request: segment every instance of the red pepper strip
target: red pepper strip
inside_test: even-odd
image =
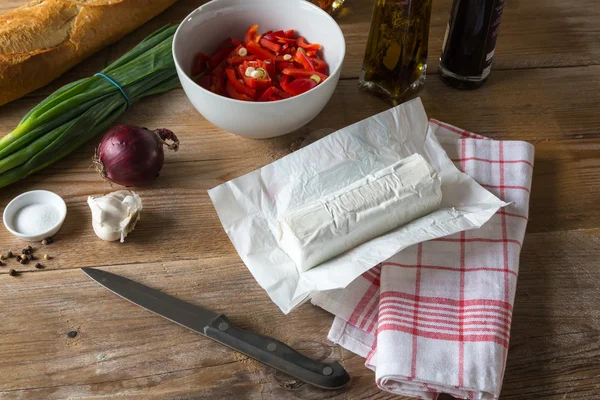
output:
[[[286,98],[290,98],[291,96],[287,93],[282,90],[279,89],[273,86],[275,95],[284,99]]]
[[[287,61],[283,61],[281,62],[277,62],[277,64],[276,66],[278,71],[281,71],[287,68],[296,68],[296,66],[292,63]]]
[[[265,33],[263,37],[268,40],[274,42],[278,41],[277,40],[277,36],[284,36],[284,31],[282,30],[274,32],[271,31],[266,33]]]
[[[230,57],[227,61],[229,65],[235,65],[240,64],[247,61],[252,61],[257,60],[257,57],[253,55],[249,56],[236,56]]]
[[[277,39],[277,41],[281,43],[296,44],[297,41],[298,40],[285,37],[279,36],[275,39]]]
[[[212,56],[211,57],[209,61],[209,67],[214,68],[218,65],[228,57],[232,51],[232,49],[230,48],[223,48],[217,52]]]
[[[314,80],[305,78],[299,78],[294,80],[287,85],[287,92],[295,96],[304,93],[318,85]]]
[[[286,43],[282,45],[281,50],[281,51],[285,51],[287,48],[288,50],[289,44]]]
[[[270,41],[264,38],[262,38],[261,40],[260,38],[259,44],[263,47],[268,49],[276,53],[278,53],[281,49],[281,45],[278,44]]]
[[[306,55],[309,57],[315,57],[317,52],[318,51],[312,50],[310,50],[306,52]]]
[[[200,86],[208,90],[210,90],[211,82],[211,76],[209,75],[204,75],[196,80],[196,83]]]
[[[241,45],[242,43],[241,44],[240,40],[234,38],[233,40],[232,38],[232,45],[235,47],[237,47]]]
[[[244,37],[244,42],[246,45],[251,42],[253,41],[253,39],[257,32],[258,26],[259,25],[251,25],[247,30]]]
[[[310,78],[311,75],[316,75],[320,77],[322,81],[326,79],[327,79],[328,76],[322,73],[317,71],[313,71],[305,70],[298,68],[286,68],[281,71],[283,75],[288,75],[297,78]]]
[[[259,97],[258,101],[267,101],[272,94],[274,93],[276,88],[273,85],[263,92],[263,94]]]
[[[253,39],[253,42],[258,44],[262,38],[262,35],[260,34],[256,34]]]
[[[315,68],[315,70],[324,73],[326,73],[327,67],[327,63],[319,58],[309,57],[309,58],[312,62]]]
[[[224,87],[224,82],[223,69],[219,66],[211,72],[211,83],[209,89],[210,91],[218,94],[222,94]]]
[[[257,44],[253,42],[250,42],[246,44],[247,48],[248,51],[253,54],[262,59],[269,59],[274,57],[274,54],[269,51],[265,49],[264,49]]]
[[[212,55],[214,55],[224,48],[232,48],[233,46],[231,37],[229,37],[219,44],[215,50]]]
[[[276,65],[275,58],[272,58],[272,59],[264,61],[264,68],[269,76],[270,77],[275,77],[276,73],[277,73],[276,69]]]
[[[241,93],[239,94],[244,94],[253,98],[256,97],[256,90],[250,88],[245,85],[239,81],[235,73],[235,70],[229,67],[226,71],[228,82],[232,85],[236,92]]]
[[[308,44],[303,36],[299,36],[297,40],[298,46],[299,46],[306,50],[316,50],[314,51],[321,49],[321,45],[316,43],[312,44]]]
[[[296,37],[295,30],[291,29],[293,30],[288,30],[284,32],[284,36],[288,38],[294,38]]]
[[[283,99],[276,95],[271,95],[269,99],[269,101],[278,101]]]
[[[306,70],[315,71],[315,68],[312,62],[303,52],[299,51],[297,51],[294,59],[298,62],[303,65],[303,66]]]
[[[294,94],[290,92],[288,88],[288,84],[290,80],[290,76],[286,75],[282,75],[280,79],[279,83],[281,87],[286,93],[292,94]]]
[[[237,100],[252,101],[252,99],[248,96],[244,94],[240,93],[237,92],[233,86],[232,87],[231,81],[228,80],[226,86],[226,90],[230,97]]]
[[[191,76],[192,74],[192,77],[202,73],[206,71],[208,67],[207,63],[210,58],[207,54],[199,52],[196,55],[193,66]]]

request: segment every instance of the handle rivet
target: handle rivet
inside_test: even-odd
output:
[[[323,372],[324,375],[331,375],[333,373],[333,369],[330,367],[325,367],[322,372]]]
[[[229,326],[228,323],[222,322],[218,325],[218,329],[221,331],[223,331],[227,330]]]
[[[274,343],[269,343],[267,346],[267,350],[271,351],[275,351],[277,347],[278,346]]]

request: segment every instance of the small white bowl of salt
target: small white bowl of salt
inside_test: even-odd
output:
[[[19,238],[28,241],[38,241],[47,238],[56,234],[61,227],[66,217],[67,208],[63,199],[58,195],[52,192],[43,190],[37,190],[24,193],[14,198],[6,207],[3,214],[3,222],[8,231]]]

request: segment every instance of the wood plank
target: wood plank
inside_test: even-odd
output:
[[[517,2],[506,2],[494,64],[496,70],[513,69],[562,67],[600,64],[600,41],[596,40],[599,32],[600,10],[596,5],[595,0],[584,0],[573,3],[556,0],[533,0]],[[89,76],[98,71],[109,59],[113,60],[132,47],[153,31],[166,23],[177,23],[204,2],[195,0],[179,0],[176,4],[114,45],[96,55],[89,58],[63,77],[42,90],[46,94],[77,78]],[[348,0],[348,5],[337,18],[346,38],[347,44],[347,53],[342,76],[346,78],[357,78],[362,64],[371,18],[373,1],[368,0]],[[436,74],[443,39],[452,0],[433,1],[429,49],[428,69],[430,74]],[[0,13],[6,12],[28,1],[25,0],[6,0],[0,4]]]
[[[308,387],[233,353],[229,350],[135,306],[104,290],[78,270],[32,272],[16,277],[0,276],[0,314],[5,316],[0,329],[0,399],[63,399],[69,396],[84,399],[94,399],[116,394],[133,399],[209,399],[219,393],[223,398],[274,399],[289,397],[311,399],[401,399],[380,391],[372,384],[373,374],[363,366],[363,360],[325,340],[331,319],[324,311],[307,304],[287,316],[282,315],[235,256],[184,262],[172,261],[142,265],[133,264],[110,267],[110,271],[126,276],[191,302],[228,314],[240,327],[273,336],[318,359],[341,361],[353,377],[351,387],[334,392],[326,392]],[[596,268],[600,239],[600,230],[527,234],[522,256],[506,378],[502,398],[512,399],[549,398],[592,398],[600,388],[600,309],[594,306],[600,286],[600,270]],[[66,333],[75,329],[79,334],[71,340]]]

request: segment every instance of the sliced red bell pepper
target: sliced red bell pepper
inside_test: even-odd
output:
[[[318,58],[313,57],[309,57],[309,58],[312,62],[315,68],[315,70],[326,74],[327,72],[327,63],[324,61]]]
[[[284,99],[286,98],[290,98],[291,97],[289,94],[282,90],[275,87],[273,87],[274,89],[274,94]]]
[[[286,68],[281,71],[282,73],[283,74],[291,76],[297,78],[310,78],[310,76],[315,75],[319,76],[323,82],[328,77],[327,75],[317,71],[303,70],[305,69],[295,68]]]
[[[258,99],[258,101],[265,101],[269,100],[270,96],[274,93],[276,88],[273,86],[271,86],[267,89],[266,89]]]
[[[288,91],[288,84],[290,81],[290,76],[286,75],[281,75],[279,82],[280,85],[284,92],[292,94]]]
[[[237,92],[229,80],[228,80],[226,84],[226,90],[228,95],[232,98],[237,100],[252,101],[252,98],[251,98],[245,94]]]
[[[196,82],[198,85],[208,90],[210,90],[211,82],[211,76],[209,75],[204,75],[197,79]]]
[[[211,83],[209,89],[211,91],[218,94],[222,94],[225,87],[223,68],[219,66],[212,71],[210,75],[211,79]]]
[[[217,47],[213,53],[213,55],[214,55],[224,48],[230,48],[234,47],[232,41],[234,40],[230,37],[228,37],[222,42]]]
[[[230,48],[223,48],[212,55],[209,61],[209,67],[214,68],[218,65],[228,57],[232,51],[232,49]]]
[[[296,35],[295,30],[291,29],[284,32],[284,36],[288,38],[296,38]]]
[[[277,38],[277,36],[282,36],[284,35],[284,31],[282,30],[278,30],[280,31],[273,32],[269,32],[265,33],[263,37],[268,40],[274,42],[276,42]]]
[[[275,43],[268,40],[263,37],[264,38],[260,39],[259,44],[263,47],[272,51],[277,54],[281,49],[281,45]]]
[[[273,77],[277,74],[276,67],[276,63],[275,58],[273,58],[269,60],[264,60],[263,65],[264,63],[264,68],[269,76],[269,77]]]
[[[306,56],[304,52],[300,51],[297,51],[294,60],[301,64],[306,70],[315,71],[315,68],[311,60]]]
[[[279,43],[284,43],[293,44],[295,45],[297,41],[296,39],[284,37],[283,36],[279,36],[276,38]]]
[[[306,51],[306,55],[309,57],[315,57],[317,53],[317,51],[313,50],[308,50],[310,51]]]
[[[230,57],[227,61],[229,65],[237,65],[247,61],[252,61],[257,60],[257,57],[253,55],[249,55],[251,56],[234,56]]]
[[[266,90],[270,86],[272,86],[272,80],[269,74],[264,77],[256,79],[250,76],[246,76],[246,71],[249,66],[255,69],[259,69],[260,68],[266,71],[266,69],[263,61],[258,60],[254,61],[245,62],[238,66],[238,70],[244,81],[247,86],[254,89],[259,90],[257,91]]]
[[[296,68],[295,64],[292,63],[288,61],[281,61],[283,62],[278,62],[276,63],[276,67],[278,71],[281,71],[287,68]]]
[[[251,25],[247,30],[244,37],[244,44],[248,45],[248,43],[253,42],[254,37],[257,33],[258,25]]]
[[[250,42],[246,44],[246,46],[248,51],[262,59],[269,59],[274,57],[274,54],[272,53],[268,50],[261,47],[257,44],[253,42]]]
[[[286,92],[291,94],[295,96],[304,93],[318,85],[314,80],[306,78],[298,78],[291,81],[288,85],[287,83],[287,88]]]
[[[225,71],[228,79],[228,82],[232,85],[236,92],[246,95],[253,98],[256,97],[256,90],[253,89],[240,82],[237,77],[233,68],[229,68]]]
[[[196,55],[193,66],[191,74],[192,76],[193,77],[202,73],[208,70],[209,66],[208,67],[208,62],[210,58],[207,54],[199,52]]]
[[[321,49],[321,45],[316,43],[312,44],[308,44],[303,36],[298,36],[297,41],[298,46],[306,50],[316,50],[314,51]]]
[[[232,39],[232,45],[235,47],[237,47],[242,44],[241,43],[238,39],[233,38],[235,39]]]

